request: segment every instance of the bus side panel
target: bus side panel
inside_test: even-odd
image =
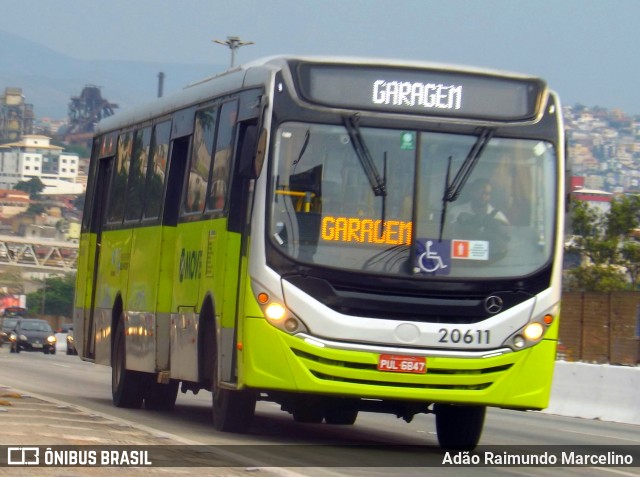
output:
[[[240,270],[246,270],[246,262],[243,267],[240,259],[241,235],[234,233],[226,233],[224,244],[214,256],[214,290],[216,294],[216,317],[220,331],[218,339],[218,355],[220,363],[220,376],[222,381],[229,382],[236,382],[236,364],[235,357],[237,341],[242,332],[242,320],[238,318],[243,316],[242,297],[242,285],[238,283],[241,278],[247,276],[242,274]]]
[[[96,238],[95,234],[83,233],[80,238],[80,244],[78,253],[77,266],[76,282],[74,302],[74,327],[75,345],[80,357],[87,357],[86,350],[93,348],[88,341],[94,340],[94,336],[85,336],[85,324],[88,319],[90,311],[93,286],[92,284],[95,254],[95,246]]]
[[[177,228],[172,226],[162,226],[161,231],[161,238],[154,238],[161,242],[161,249],[159,254],[156,258],[159,267],[157,277],[150,277],[157,286],[155,309],[156,315],[155,345],[156,349],[156,365],[158,370],[170,370],[170,335],[174,277],[178,269],[176,259],[176,244]]]
[[[131,230],[103,231],[100,257],[98,267],[96,286],[96,304],[95,323],[96,347],[95,362],[101,364],[110,365],[112,334],[116,331],[111,328],[115,304],[120,298],[123,304],[127,302],[126,293],[131,250],[131,242],[132,234]],[[128,330],[128,322],[125,314],[125,330]],[[130,342],[127,338],[127,348]]]
[[[172,293],[173,311],[170,341],[170,356],[171,378],[197,382],[199,378],[198,373],[198,322],[201,303],[203,298],[200,284],[205,275],[204,267],[207,250],[207,244],[211,222],[207,221],[181,223],[177,227],[174,254],[174,267]]]
[[[150,372],[156,372],[156,302],[158,270],[160,265],[158,259],[161,255],[162,241],[157,239],[161,233],[160,227],[140,227],[133,229],[127,299],[125,303],[125,308],[130,332],[127,338],[127,369]]]

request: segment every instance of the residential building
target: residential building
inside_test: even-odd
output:
[[[83,194],[84,186],[77,181],[80,164],[79,156],[75,154],[65,153],[63,148],[51,144],[51,138],[40,135],[25,135],[20,141],[6,144],[0,145],[0,188],[12,189],[19,182],[28,181],[35,177],[39,178],[45,186],[42,195],[56,195]]]
[[[31,202],[27,192],[16,190],[0,190],[0,218],[9,218],[20,214],[26,212]]]

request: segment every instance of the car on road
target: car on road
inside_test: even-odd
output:
[[[63,323],[55,329],[55,336],[57,340],[57,345],[58,351],[65,351],[69,354],[75,354],[72,352],[76,349],[73,346],[69,349],[69,342],[73,343],[73,323],[71,322],[69,323]],[[71,338],[68,337],[71,336]]]
[[[22,351],[41,351],[47,354],[56,354],[56,339],[53,330],[47,321],[41,319],[21,318],[10,335],[10,339],[11,345],[10,352],[15,353]]]
[[[68,355],[76,355],[78,354],[77,350],[75,346],[73,330],[73,327],[71,327],[68,332],[66,339],[67,346],[66,353]]]
[[[0,334],[0,346],[7,342],[9,342],[9,338],[10,334],[14,329],[21,318],[19,317],[6,317],[1,319]]]

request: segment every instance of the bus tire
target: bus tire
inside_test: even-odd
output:
[[[434,409],[436,420],[436,425],[437,435],[440,447],[444,449],[461,450],[473,450],[478,445],[483,428],[486,411],[486,406],[480,406],[455,405],[441,404],[435,404]]]
[[[252,392],[246,390],[236,391],[223,388],[219,386],[217,362],[214,361],[212,383],[212,415],[214,428],[219,431],[227,432],[244,433],[248,432],[251,426],[255,412],[256,400],[256,395]]]
[[[318,396],[304,395],[298,395],[295,399],[291,413],[295,422],[315,424],[321,423],[325,417],[326,407],[324,399]]]
[[[179,381],[172,380],[167,384],[157,383],[153,382],[148,385],[145,391],[144,404],[146,409],[160,411],[170,411],[174,409],[177,397],[179,385]]]
[[[121,318],[118,323],[111,359],[112,375],[112,398],[115,406],[125,408],[140,408],[142,404],[144,396],[145,380],[146,377],[144,373],[137,372],[126,369],[126,348],[124,326],[123,320]]]
[[[356,422],[358,415],[358,410],[350,409],[333,409],[329,408],[325,415],[325,423],[333,425],[352,425]]]

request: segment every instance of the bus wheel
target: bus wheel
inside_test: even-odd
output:
[[[320,397],[316,396],[298,395],[295,400],[291,412],[295,422],[316,424],[321,423],[325,416],[326,407],[324,402]]]
[[[327,424],[338,425],[353,425],[358,417],[358,410],[351,409],[347,409],[329,408],[325,415],[325,420]]]
[[[156,383],[154,382],[150,383],[145,392],[144,402],[146,409],[161,411],[170,411],[174,409],[180,381],[172,380],[167,384]]]
[[[338,398],[332,400],[327,404],[324,417],[327,424],[338,425],[353,425],[358,417],[358,410],[352,400]]]
[[[217,362],[214,362],[213,370],[212,389],[212,412],[214,428],[219,431],[228,432],[247,433],[251,425],[255,411],[256,401],[256,395],[249,391],[235,391],[219,387]]]
[[[436,427],[438,440],[441,448],[445,449],[466,450],[472,450],[478,445],[483,428],[486,411],[486,407],[482,406],[449,405],[445,404],[435,404],[434,409],[436,417]]]
[[[112,374],[112,394],[113,402],[117,407],[130,408],[140,408],[142,404],[144,395],[145,375],[142,373],[131,371],[126,369],[126,358],[125,337],[123,320],[121,319],[118,324],[113,349],[111,360]]]

